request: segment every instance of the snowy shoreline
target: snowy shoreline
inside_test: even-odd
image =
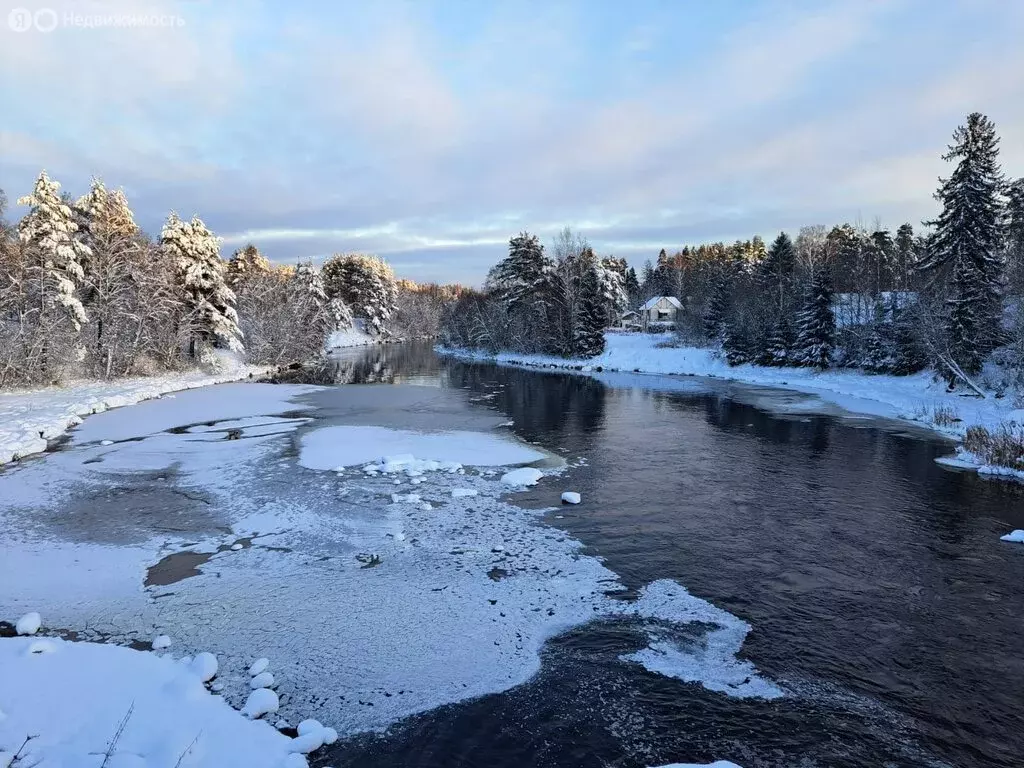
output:
[[[181,391],[252,378],[273,369],[264,366],[243,366],[216,373],[196,370],[155,376],[110,380],[80,381],[67,386],[0,392],[0,466],[47,450],[50,442],[62,436],[70,429],[80,424],[85,417],[111,409],[135,404]]]
[[[503,365],[559,369],[582,374],[609,372],[703,377],[753,385],[781,388],[816,396],[849,412],[902,421],[929,429],[943,437],[961,444],[967,427],[978,424],[993,430],[1004,424],[1024,425],[1024,409],[1014,409],[1011,399],[975,398],[947,392],[944,383],[934,381],[929,371],[902,377],[869,374],[846,370],[817,371],[793,368],[770,368],[747,364],[731,367],[713,349],[689,347],[661,347],[657,345],[672,340],[668,335],[608,333],[604,353],[589,360],[503,352],[492,354],[478,351],[435,347],[438,354],[469,360],[491,361]],[[1005,478],[1024,479],[1024,473],[1003,467],[988,466],[969,453],[962,450],[942,463],[946,466],[977,471],[984,475]],[[942,413],[954,414],[954,422],[941,418]]]

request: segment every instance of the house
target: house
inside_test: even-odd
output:
[[[621,314],[616,327],[627,330],[640,330],[642,326],[639,313],[635,311],[630,310]]]
[[[639,308],[640,321],[645,328],[651,325],[669,326],[676,322],[678,312],[683,308],[678,298],[671,296],[657,296],[650,299]]]

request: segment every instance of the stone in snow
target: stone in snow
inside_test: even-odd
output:
[[[265,671],[268,667],[270,662],[267,658],[259,658],[250,666],[248,671],[251,676],[255,676]]]
[[[277,694],[272,690],[268,688],[261,688],[251,692],[247,699],[242,711],[247,716],[254,719],[259,717],[265,714],[277,712],[279,707],[279,699]]]
[[[216,676],[218,668],[218,662],[216,656],[208,652],[199,652],[192,660],[190,666],[192,670],[200,679],[204,683],[210,681]]]
[[[171,638],[165,634],[161,634],[154,638],[151,646],[153,650],[162,650],[168,648],[172,643]]]
[[[299,723],[296,730],[299,735],[304,735],[311,732],[322,730],[323,726],[320,722],[314,719],[306,719]]]
[[[240,543],[235,542],[237,543],[232,544],[230,548],[233,551],[238,551],[243,549],[243,545]]]
[[[452,498],[459,498],[474,497],[478,495],[478,491],[474,489],[462,488],[456,488],[451,491]]]
[[[250,686],[252,689],[267,688],[273,688],[275,680],[271,672],[264,671],[252,677],[250,681]]]
[[[506,473],[500,478],[500,482],[507,485],[516,486],[530,486],[534,485],[543,477],[543,473],[539,469],[528,467],[523,467]]]
[[[1018,543],[1024,543],[1024,529],[1017,529],[1008,534],[1004,535],[999,538],[1003,541]]]
[[[566,491],[562,493],[561,497],[561,501],[566,504],[579,504],[581,501],[581,495],[577,492]]]
[[[16,623],[16,630],[18,635],[33,635],[38,631],[41,625],[41,615],[37,612],[31,612],[22,616]]]

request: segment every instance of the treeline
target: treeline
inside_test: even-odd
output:
[[[635,272],[628,267],[624,259],[597,256],[585,240],[567,228],[555,239],[552,256],[548,255],[536,236],[524,232],[510,240],[509,255],[490,270],[482,293],[467,294],[448,308],[442,322],[442,340],[446,345],[464,348],[549,354],[570,357],[593,357],[604,350],[604,329],[616,319],[639,289]]]
[[[372,336],[436,335],[442,305],[461,290],[397,281],[390,267],[377,257],[355,254],[333,256],[319,270],[309,261],[286,267],[275,266],[252,245],[237,250],[229,260],[221,259],[219,240],[197,215],[186,221],[172,211],[155,240],[139,229],[124,194],[95,181],[86,195],[76,200],[60,192],[60,185],[42,172],[31,193],[17,201],[30,209],[17,224],[5,221],[6,200],[0,192],[0,387],[54,383],[76,376],[104,378],[135,374],[143,375],[217,362],[218,349],[255,364],[302,362],[322,353],[330,334],[359,324]]]
[[[909,222],[894,230],[850,224],[804,227],[793,237],[783,231],[768,245],[758,236],[731,244],[713,243],[683,248],[671,255],[664,250],[637,275],[622,260],[596,258],[580,237],[565,233],[555,243],[555,259],[545,257],[535,238],[524,233],[511,240],[509,256],[493,269],[484,294],[466,301],[445,319],[444,332],[447,342],[461,347],[581,356],[600,353],[600,342],[577,343],[575,339],[591,339],[599,317],[609,326],[623,305],[634,309],[653,296],[675,296],[682,304],[675,321],[681,344],[719,344],[729,363],[813,367],[848,366],[875,372],[907,374],[932,365],[950,381],[974,387],[973,377],[985,370],[985,383],[998,389],[1024,383],[1024,312],[1018,300],[1024,291],[1024,179],[1007,184],[998,162],[998,138],[991,120],[975,112],[957,129],[945,158],[955,165],[934,196],[943,206],[938,218],[916,232]],[[610,301],[599,287],[614,272],[620,289]],[[575,302],[565,301],[567,285],[575,286]]]

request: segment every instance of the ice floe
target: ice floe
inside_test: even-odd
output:
[[[1002,536],[999,538],[1003,541],[1017,543],[1024,543],[1024,529],[1017,529],[1008,534]]]

